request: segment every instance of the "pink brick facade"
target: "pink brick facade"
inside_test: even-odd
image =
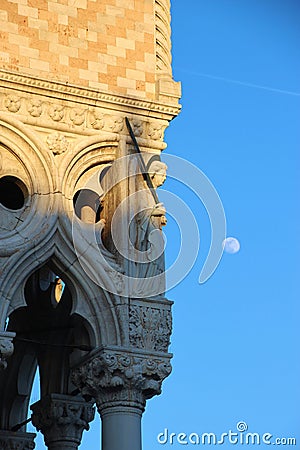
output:
[[[0,6],[0,67],[5,70],[27,75],[110,92],[114,94],[136,96],[149,100],[155,98],[156,65],[155,20],[155,2],[151,0],[62,0],[55,1],[37,0],[2,0]]]

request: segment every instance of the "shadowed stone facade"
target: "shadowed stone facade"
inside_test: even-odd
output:
[[[45,443],[50,450],[78,448],[82,435],[93,419],[95,403],[102,420],[102,450],[141,450],[141,417],[148,399],[160,393],[162,381],[171,373],[169,347],[171,331],[171,302],[165,298],[163,253],[155,252],[161,244],[161,229],[165,222],[165,208],[157,199],[156,189],[164,182],[165,168],[157,163],[164,148],[164,130],[179,112],[180,85],[172,80],[170,32],[170,0],[60,0],[56,1],[4,0],[0,6],[0,352],[0,449],[34,449],[34,434],[26,432],[30,394],[37,367],[40,375],[41,400],[31,406],[33,425],[44,434]],[[141,150],[147,176],[143,173],[126,118]]]

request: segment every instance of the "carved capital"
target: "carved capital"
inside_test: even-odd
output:
[[[74,443],[74,449],[80,444],[83,431],[89,429],[89,423],[94,419],[95,409],[92,404],[68,395],[56,394],[50,394],[31,406],[32,413],[32,422],[38,431],[42,432],[47,446],[57,442],[61,442],[65,441]]]
[[[14,349],[13,342],[12,343],[14,336],[15,338],[15,333],[9,332],[0,332],[0,370],[6,368],[7,366],[7,361],[6,361],[13,353]]]
[[[33,433],[15,432],[0,430],[0,450],[34,450],[35,446],[34,440],[37,435]]]
[[[149,354],[142,354],[119,350],[101,349],[96,353],[87,361],[80,366],[73,369],[72,378],[73,383],[79,388],[83,396],[90,396],[94,398],[100,412],[109,407],[114,406],[125,406],[136,407],[143,410],[145,406],[145,401],[150,398],[161,393],[161,386],[162,382],[171,372],[170,355],[163,356],[163,355],[156,356]]]

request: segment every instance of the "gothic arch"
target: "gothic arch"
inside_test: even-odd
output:
[[[1,150],[0,173],[1,177],[11,176],[19,178],[28,191],[28,198],[25,210],[17,223],[13,223],[11,228],[3,226],[0,229],[1,236],[0,247],[0,254],[8,256],[18,250],[27,245],[35,233],[40,235],[41,231],[44,227],[44,218],[49,219],[49,213],[53,206],[53,196],[49,195],[54,190],[51,173],[53,168],[53,162],[42,141],[33,133],[29,130],[20,122],[4,115],[0,113],[0,142]],[[48,202],[44,201],[47,193]],[[2,207],[0,212],[4,213],[4,208]],[[12,222],[10,218],[7,222]],[[40,214],[36,215],[37,210]]]
[[[96,335],[99,337],[95,345],[112,344],[120,344],[125,335],[119,312],[122,307],[120,297],[112,296],[90,280],[78,262],[72,243],[72,229],[71,222],[73,215],[72,190],[81,175],[91,168],[95,168],[115,158],[118,137],[111,132],[98,137],[83,138],[68,152],[60,160],[59,169],[55,167],[55,158],[43,142],[23,124],[4,115],[0,115],[1,144],[17,159],[27,175],[26,183],[31,197],[28,214],[23,221],[11,230],[1,230],[0,254],[8,256],[1,278],[3,279],[1,295],[2,299],[1,314],[2,318],[25,305],[24,286],[29,276],[40,267],[49,261],[59,269],[69,281],[73,291],[73,312],[91,321]],[[1,174],[13,174],[13,166],[10,170],[2,159]],[[101,323],[96,322],[95,317],[102,317]],[[57,169],[61,171],[56,180]]]
[[[46,264],[54,270],[65,282],[69,284],[72,297],[72,314],[77,314],[92,323],[94,335],[98,337],[93,339],[96,346],[104,345],[108,343],[115,345],[120,345],[124,335],[124,326],[119,318],[118,312],[118,306],[114,304],[110,295],[90,280],[76,258],[69,242],[64,241],[61,234],[56,233],[55,237],[50,235],[48,241],[38,249],[23,255],[10,273],[10,277],[6,284],[6,298],[11,299],[8,311],[9,316],[15,310],[26,305],[24,294],[25,285],[28,278],[41,267]],[[100,321],[95,318],[101,318]],[[119,309],[122,307],[120,303]]]

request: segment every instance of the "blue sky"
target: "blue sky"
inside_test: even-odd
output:
[[[182,83],[182,112],[171,124],[166,134],[167,152],[186,159],[200,168],[217,189],[225,210],[228,230],[227,235],[239,238],[241,251],[234,255],[224,254],[215,274],[203,285],[197,281],[210,245],[210,224],[204,207],[188,188],[172,180],[166,181],[164,188],[176,193],[189,205],[198,223],[201,240],[199,256],[189,275],[167,294],[174,302],[174,328],[172,338],[173,372],[163,385],[163,395],[148,401],[143,420],[143,450],[196,447],[191,445],[170,444],[160,445],[156,436],[166,428],[172,433],[213,432],[219,435],[230,430],[236,431],[236,422],[245,421],[250,432],[270,433],[275,437],[295,437],[300,443],[300,350],[299,264],[300,244],[299,183],[300,105],[300,3],[295,0],[172,0],[173,65],[174,78]],[[171,218],[165,232],[168,238],[167,259],[169,263],[177,256],[179,233]],[[93,423],[91,432],[85,434],[81,450],[100,449],[99,419]],[[39,442],[36,449],[43,449]],[[235,449],[246,447],[238,444]]]

